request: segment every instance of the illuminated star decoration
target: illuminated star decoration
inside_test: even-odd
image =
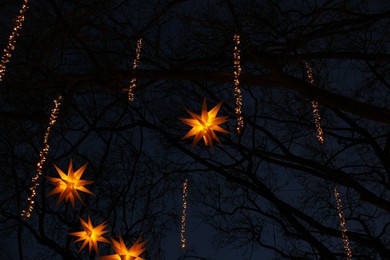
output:
[[[93,181],[87,180],[80,180],[86,168],[87,164],[85,164],[74,173],[72,161],[70,161],[68,169],[68,174],[66,174],[60,169],[55,165],[54,166],[59,174],[61,178],[47,177],[51,182],[52,184],[56,186],[48,195],[52,195],[60,193],[57,201],[57,205],[63,200],[69,201],[70,199],[73,209],[74,207],[74,202],[75,198],[79,199],[83,204],[83,202],[77,190],[87,193],[94,194],[83,186],[93,183]]]
[[[136,240],[134,244],[129,248],[127,248],[121,236],[119,236],[119,242],[112,238],[111,237],[113,249],[117,253],[112,255],[104,256],[97,258],[100,260],[144,260],[144,258],[140,257],[140,253],[141,254],[146,250],[143,245],[147,242],[145,241],[144,241],[140,243],[140,238]]]
[[[92,246],[96,253],[98,253],[98,242],[110,243],[107,239],[101,236],[109,231],[103,229],[107,228],[105,223],[103,223],[95,227],[93,227],[90,217],[88,215],[88,223],[87,223],[80,218],[80,221],[83,227],[84,231],[74,232],[68,234],[74,236],[80,237],[78,239],[74,241],[76,243],[82,241],[84,241],[82,245],[79,250],[79,253],[88,243],[89,247],[89,253],[91,253]]]
[[[192,119],[180,118],[181,121],[190,126],[192,126],[192,128],[181,140],[194,136],[193,147],[203,138],[205,145],[208,146],[213,147],[213,139],[220,143],[219,139],[214,132],[215,131],[226,133],[230,133],[228,131],[222,128],[218,125],[228,121],[227,116],[217,117],[216,116],[222,104],[222,101],[209,111],[207,109],[206,98],[204,98],[203,102],[201,115],[195,114],[190,111],[186,110],[192,117]]]

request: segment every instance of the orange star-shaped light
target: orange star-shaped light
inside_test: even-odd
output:
[[[194,136],[193,147],[199,142],[202,137],[206,146],[213,147],[213,139],[220,143],[219,140],[214,132],[215,131],[226,133],[230,133],[228,131],[222,128],[218,125],[228,121],[227,116],[217,117],[216,116],[222,104],[222,101],[209,111],[207,109],[206,98],[204,98],[203,102],[201,115],[198,115],[187,110],[187,111],[192,117],[192,119],[180,118],[185,124],[192,126],[192,128],[181,140]]]
[[[140,243],[140,239],[137,239],[133,245],[129,248],[127,248],[121,236],[119,236],[119,241],[116,241],[116,240],[112,238],[112,244],[113,248],[116,253],[117,254],[99,257],[99,260],[143,260],[145,259],[138,256],[143,253],[146,249],[144,247],[144,243],[145,245],[146,241]]]
[[[72,162],[71,160],[68,168],[68,173],[67,175],[55,165],[54,166],[59,174],[61,178],[47,177],[56,188],[51,191],[48,195],[53,195],[59,193],[61,193],[57,201],[57,205],[63,200],[70,200],[73,208],[74,208],[74,202],[75,198],[79,199],[83,204],[83,202],[77,190],[87,193],[94,194],[83,186],[93,183],[93,181],[85,180],[80,180],[80,179],[84,172],[87,165],[87,163],[85,164],[74,173],[73,168]]]
[[[93,227],[90,217],[88,215],[88,223],[87,223],[80,218],[80,221],[83,227],[84,231],[74,232],[68,234],[73,236],[77,236],[79,237],[78,239],[74,241],[75,243],[85,240],[79,250],[79,253],[88,243],[89,245],[89,253],[91,252],[92,246],[97,254],[98,252],[98,242],[110,243],[107,239],[101,236],[109,231],[103,229],[107,228],[105,223],[103,223],[95,227]]]

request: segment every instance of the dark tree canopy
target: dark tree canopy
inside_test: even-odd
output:
[[[77,1],[73,0],[31,1],[29,9],[4,79],[0,84],[0,245],[1,259],[46,259],[51,258],[88,259],[87,249],[78,254],[79,244],[67,233],[80,230],[79,217],[91,216],[95,224],[107,220],[112,237],[120,234],[129,242],[141,236],[147,241],[146,259],[166,259],[170,251],[177,251],[180,259],[213,259],[214,255],[197,249],[195,240],[188,240],[188,250],[180,250],[181,187],[184,179],[189,178],[189,211],[186,217],[200,219],[217,233],[209,242],[215,247],[227,247],[242,253],[242,259],[261,259],[260,252],[271,259],[346,259],[333,187],[337,186],[341,197],[353,259],[385,259],[390,256],[390,84],[390,2],[361,0],[339,1],[263,1],[243,0],[200,1],[166,0],[162,1],[100,0]],[[34,212],[28,220],[20,216],[28,196],[54,99],[60,94],[64,97],[60,115],[49,138],[50,149],[44,168],[44,175],[58,177],[52,163],[65,170],[72,159],[76,168],[88,162],[84,178],[95,182],[88,187],[95,195],[81,194],[85,204],[77,203],[73,210],[69,203],[56,204],[56,196],[46,196],[53,188],[48,179],[41,178]],[[177,119],[188,116],[186,109],[199,114],[204,96],[210,108],[223,101],[218,115],[228,115],[230,120],[222,125],[231,134],[217,134],[221,143],[210,149],[201,142],[192,148],[192,139],[180,140],[190,128]],[[233,76],[233,36],[237,32],[241,37],[241,83],[245,127],[237,136]],[[0,46],[5,46],[22,1],[1,1],[0,6]],[[127,102],[127,89],[134,74],[132,69],[137,39],[143,38],[134,103]],[[325,142],[319,145],[311,105],[312,100],[318,101]],[[306,78],[305,61],[312,65],[315,85],[310,84]],[[113,254],[108,244],[100,244],[100,255]],[[172,233],[177,234],[177,240],[166,240]]]

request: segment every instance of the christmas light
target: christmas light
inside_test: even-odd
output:
[[[25,15],[28,9],[28,0],[24,0],[24,5],[23,3],[21,10],[20,8],[19,14],[16,18],[15,24],[12,31],[10,36],[9,37],[8,43],[5,49],[2,57],[0,63],[0,81],[2,81],[6,71],[6,65],[10,60],[12,51],[15,49],[16,38],[18,37],[22,28],[23,23],[25,19]]]
[[[339,221],[340,221],[341,230],[341,234],[343,239],[344,245],[344,249],[346,253],[347,257],[347,260],[350,260],[352,257],[352,253],[349,245],[349,241],[348,237],[346,233],[347,231],[345,220],[343,214],[341,202],[341,200],[339,196],[338,187],[336,184],[333,189],[336,200],[338,212]],[[317,139],[320,144],[324,144],[324,138],[323,133],[320,122],[321,120],[318,109],[318,102],[316,101],[312,101],[313,113],[316,127],[317,131]],[[310,84],[314,86],[315,82],[313,78],[313,74],[312,69],[308,62],[305,62],[305,66],[307,79]]]
[[[319,112],[318,106],[318,102],[316,101],[312,101],[313,114],[315,122],[315,124],[317,132],[317,138],[319,143],[323,144],[324,142],[324,137],[322,128],[320,122],[321,122],[321,118]],[[312,69],[308,62],[305,62],[305,66],[307,79],[310,84],[314,86],[315,85],[315,81],[314,81]]]
[[[186,218],[187,200],[187,184],[188,180],[186,178],[183,184],[183,203],[182,208],[181,227],[181,247],[184,248],[186,247],[185,231],[186,225]]]
[[[36,194],[36,190],[39,185],[39,178],[42,174],[43,163],[44,164],[46,160],[46,156],[49,150],[49,146],[48,141],[51,130],[57,119],[61,103],[62,97],[63,96],[59,96],[58,98],[54,100],[54,108],[52,109],[50,118],[49,125],[44,136],[43,143],[43,148],[39,155],[40,159],[36,166],[37,170],[35,175],[32,179],[32,187],[30,187],[31,194],[29,198],[27,199],[28,203],[27,207],[22,212],[21,216],[28,218],[30,217],[34,207],[35,200]]]
[[[136,52],[136,56],[133,63],[133,77],[130,83],[129,89],[128,92],[128,100],[129,102],[133,102],[134,100],[134,90],[136,86],[136,82],[137,80],[136,75],[136,71],[138,67],[139,63],[140,56],[142,44],[142,38],[140,38],[137,42]]]
[[[347,260],[353,259],[352,258],[352,253],[349,245],[349,241],[348,237],[346,233],[347,232],[346,223],[343,214],[341,200],[339,196],[338,187],[336,184],[334,187],[334,192],[337,204],[338,214],[338,215],[340,222],[341,230],[341,234],[343,239],[344,245],[344,249],[346,253],[347,257]]]
[[[234,60],[234,94],[236,99],[236,103],[235,112],[237,116],[237,125],[236,129],[238,134],[240,134],[242,129],[244,125],[241,108],[242,108],[242,96],[240,86],[239,77],[241,73],[241,61],[239,45],[240,43],[240,37],[237,33],[234,36],[234,41],[235,43],[233,56]]]

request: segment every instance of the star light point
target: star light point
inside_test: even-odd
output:
[[[132,246],[128,248],[126,246],[121,236],[119,234],[119,239],[118,241],[113,238],[111,238],[113,248],[116,253],[116,254],[104,256],[97,258],[100,260],[146,260],[143,258],[139,256],[147,249],[143,247],[145,246],[146,241],[140,242],[140,238],[136,240]]]
[[[82,225],[84,230],[83,231],[73,232],[68,234],[74,236],[80,237],[73,242],[75,243],[83,241],[84,241],[79,250],[79,253],[88,243],[89,249],[89,254],[93,248],[97,254],[98,252],[98,242],[110,243],[107,239],[102,236],[104,234],[108,232],[108,230],[104,230],[107,226],[105,222],[102,223],[95,227],[92,224],[90,217],[88,215],[88,223],[87,223],[82,219],[80,217],[80,221]]]
[[[83,203],[83,201],[80,196],[77,190],[90,194],[94,194],[83,186],[93,183],[93,181],[87,180],[80,180],[87,166],[86,162],[82,167],[75,171],[73,169],[73,164],[71,160],[68,168],[68,173],[66,174],[59,168],[55,164],[54,166],[61,178],[50,177],[46,176],[46,178],[50,180],[52,184],[56,186],[48,195],[49,196],[54,195],[60,193],[56,204],[58,205],[61,201],[65,200],[66,201],[70,201],[73,208],[74,208],[74,203],[75,197]]]
[[[214,131],[225,133],[230,133],[218,125],[228,121],[227,116],[217,117],[217,114],[222,104],[222,101],[209,111],[207,111],[207,105],[206,98],[204,98],[202,106],[202,111],[200,115],[194,113],[188,110],[185,110],[191,115],[192,119],[184,118],[179,118],[182,122],[193,127],[181,140],[194,136],[193,147],[203,138],[205,145],[213,148],[213,140],[219,143],[221,143],[216,135]]]

